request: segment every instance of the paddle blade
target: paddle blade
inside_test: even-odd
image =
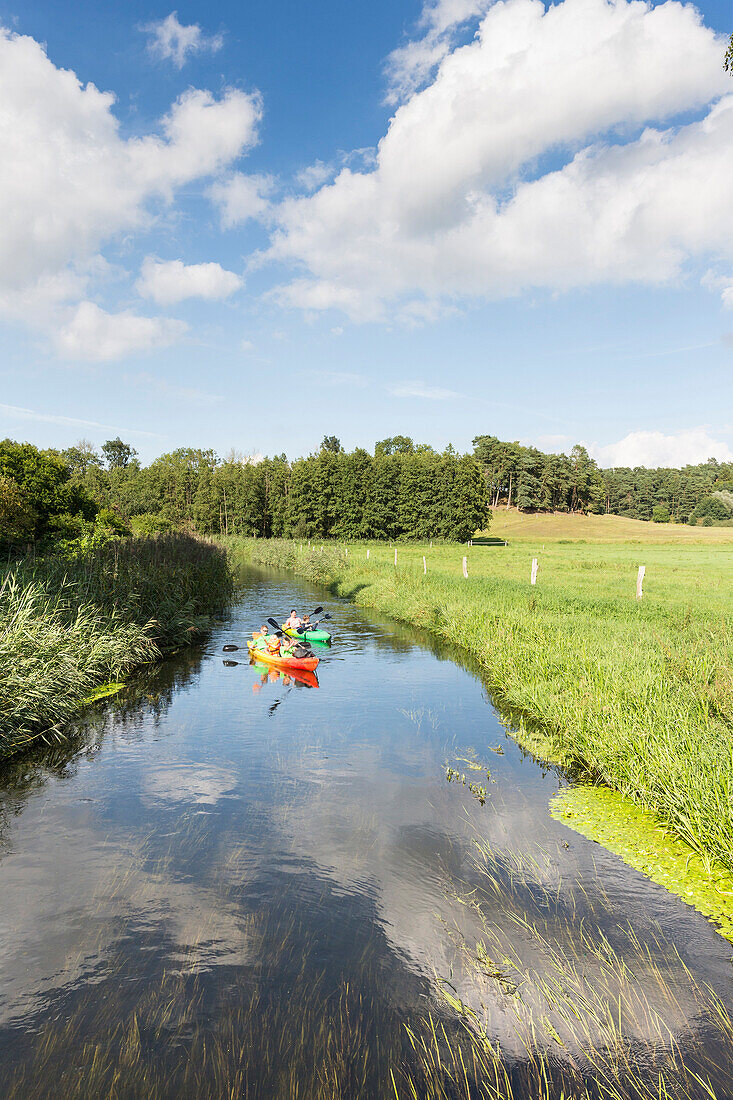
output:
[[[232,644],[228,644],[223,646],[223,652],[229,652],[238,651],[240,647],[236,645]]]
[[[311,613],[311,615],[319,615],[324,610],[322,606],[317,606]]]
[[[277,622],[273,617],[267,619],[267,624],[274,626],[276,630],[281,629],[281,624]]]

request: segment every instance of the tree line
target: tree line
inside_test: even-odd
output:
[[[582,445],[565,456],[484,435],[475,438],[473,454],[460,455],[449,446],[443,453],[400,435],[377,442],[372,453],[360,447],[346,453],[336,436],[326,436],[315,453],[290,462],[284,454],[254,459],[232,451],[223,461],[210,449],[179,448],[143,467],[131,445],[119,439],[107,441],[99,450],[85,440],[65,450],[40,450],[28,443],[0,442],[0,545],[13,545],[94,537],[94,532],[146,534],[185,529],[205,534],[237,534],[262,537],[365,539],[465,539],[489,525],[492,508],[516,507],[524,511],[556,511],[620,515],[645,520],[730,524],[733,519],[733,463],[710,461],[676,469],[618,468],[601,470]]]
[[[314,454],[290,462],[284,454],[255,460],[233,452],[221,461],[213,450],[180,448],[142,467],[133,448],[119,439],[109,441],[98,451],[86,441],[61,451],[44,451],[8,440],[0,444],[0,542],[36,541],[45,537],[79,538],[92,522],[142,534],[186,528],[204,534],[233,534],[262,537],[365,539],[465,539],[491,521],[483,469],[473,455],[459,455],[450,446],[442,453],[401,436],[377,442],[373,454],[361,448],[346,453],[336,436],[328,436]]]

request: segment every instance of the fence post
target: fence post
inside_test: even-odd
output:
[[[468,573],[467,558],[465,555],[463,558],[463,575],[465,579],[468,579]]]
[[[427,572],[426,563],[426,559],[424,555],[423,557],[423,571],[425,576]]]
[[[536,584],[538,568],[538,559],[532,559],[531,574],[531,586]]]
[[[636,597],[639,601],[643,596],[643,582],[645,574],[645,566],[641,565],[638,570],[636,590]]]
[[[345,550],[345,556],[348,557],[348,547],[346,547]]]

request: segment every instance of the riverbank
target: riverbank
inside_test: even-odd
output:
[[[648,810],[703,858],[733,870],[733,765],[730,748],[733,725],[733,632],[729,624],[733,601],[724,575],[730,565],[731,547],[716,564],[709,548],[701,546],[699,561],[670,547],[643,547],[646,559],[655,550],[657,559],[648,593],[640,602],[635,599],[635,547],[552,546],[540,557],[541,583],[530,586],[527,548],[474,547],[468,553],[468,581],[461,575],[462,547],[399,546],[394,567],[394,548],[371,547],[369,561],[362,545],[312,547],[284,541],[231,539],[227,545],[232,559],[289,569],[346,597],[427,629],[470,652],[482,665],[494,696],[511,717],[518,739],[538,755],[558,763],[578,778],[606,785]],[[423,575],[423,554],[429,571]]]
[[[0,568],[0,759],[21,749],[37,737],[58,732],[60,724],[77,712],[96,688],[111,681],[118,681],[137,666],[157,659],[178,646],[188,644],[204,631],[231,591],[231,579],[225,553],[214,544],[186,535],[172,535],[164,537],[122,540],[72,557],[49,555],[35,561],[24,559]]]

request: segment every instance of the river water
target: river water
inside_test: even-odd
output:
[[[226,643],[242,645],[264,618],[322,602],[324,594],[289,576],[253,571],[245,575],[238,602],[205,645],[172,658],[70,729],[70,742],[0,768],[0,1097],[366,1097],[408,1096],[411,1077],[418,1096],[484,1095],[474,1061],[462,1083],[441,1062],[470,1047],[468,1030],[492,1043],[516,1098],[540,1096],[525,1047],[528,1019],[536,1020],[536,1044],[559,1081],[569,1065],[594,1081],[585,1052],[614,1045],[613,1028],[649,1073],[672,1066],[675,1048],[714,1079],[719,1097],[726,1097],[733,1056],[714,1025],[706,985],[728,1006],[733,1005],[731,947],[693,910],[549,816],[548,801],[565,780],[521,751],[506,731],[475,669],[458,665],[441,645],[415,631],[330,599],[334,645],[323,651],[316,684],[288,680],[221,650]],[[587,1007],[582,1026],[563,1008],[568,998]]]

